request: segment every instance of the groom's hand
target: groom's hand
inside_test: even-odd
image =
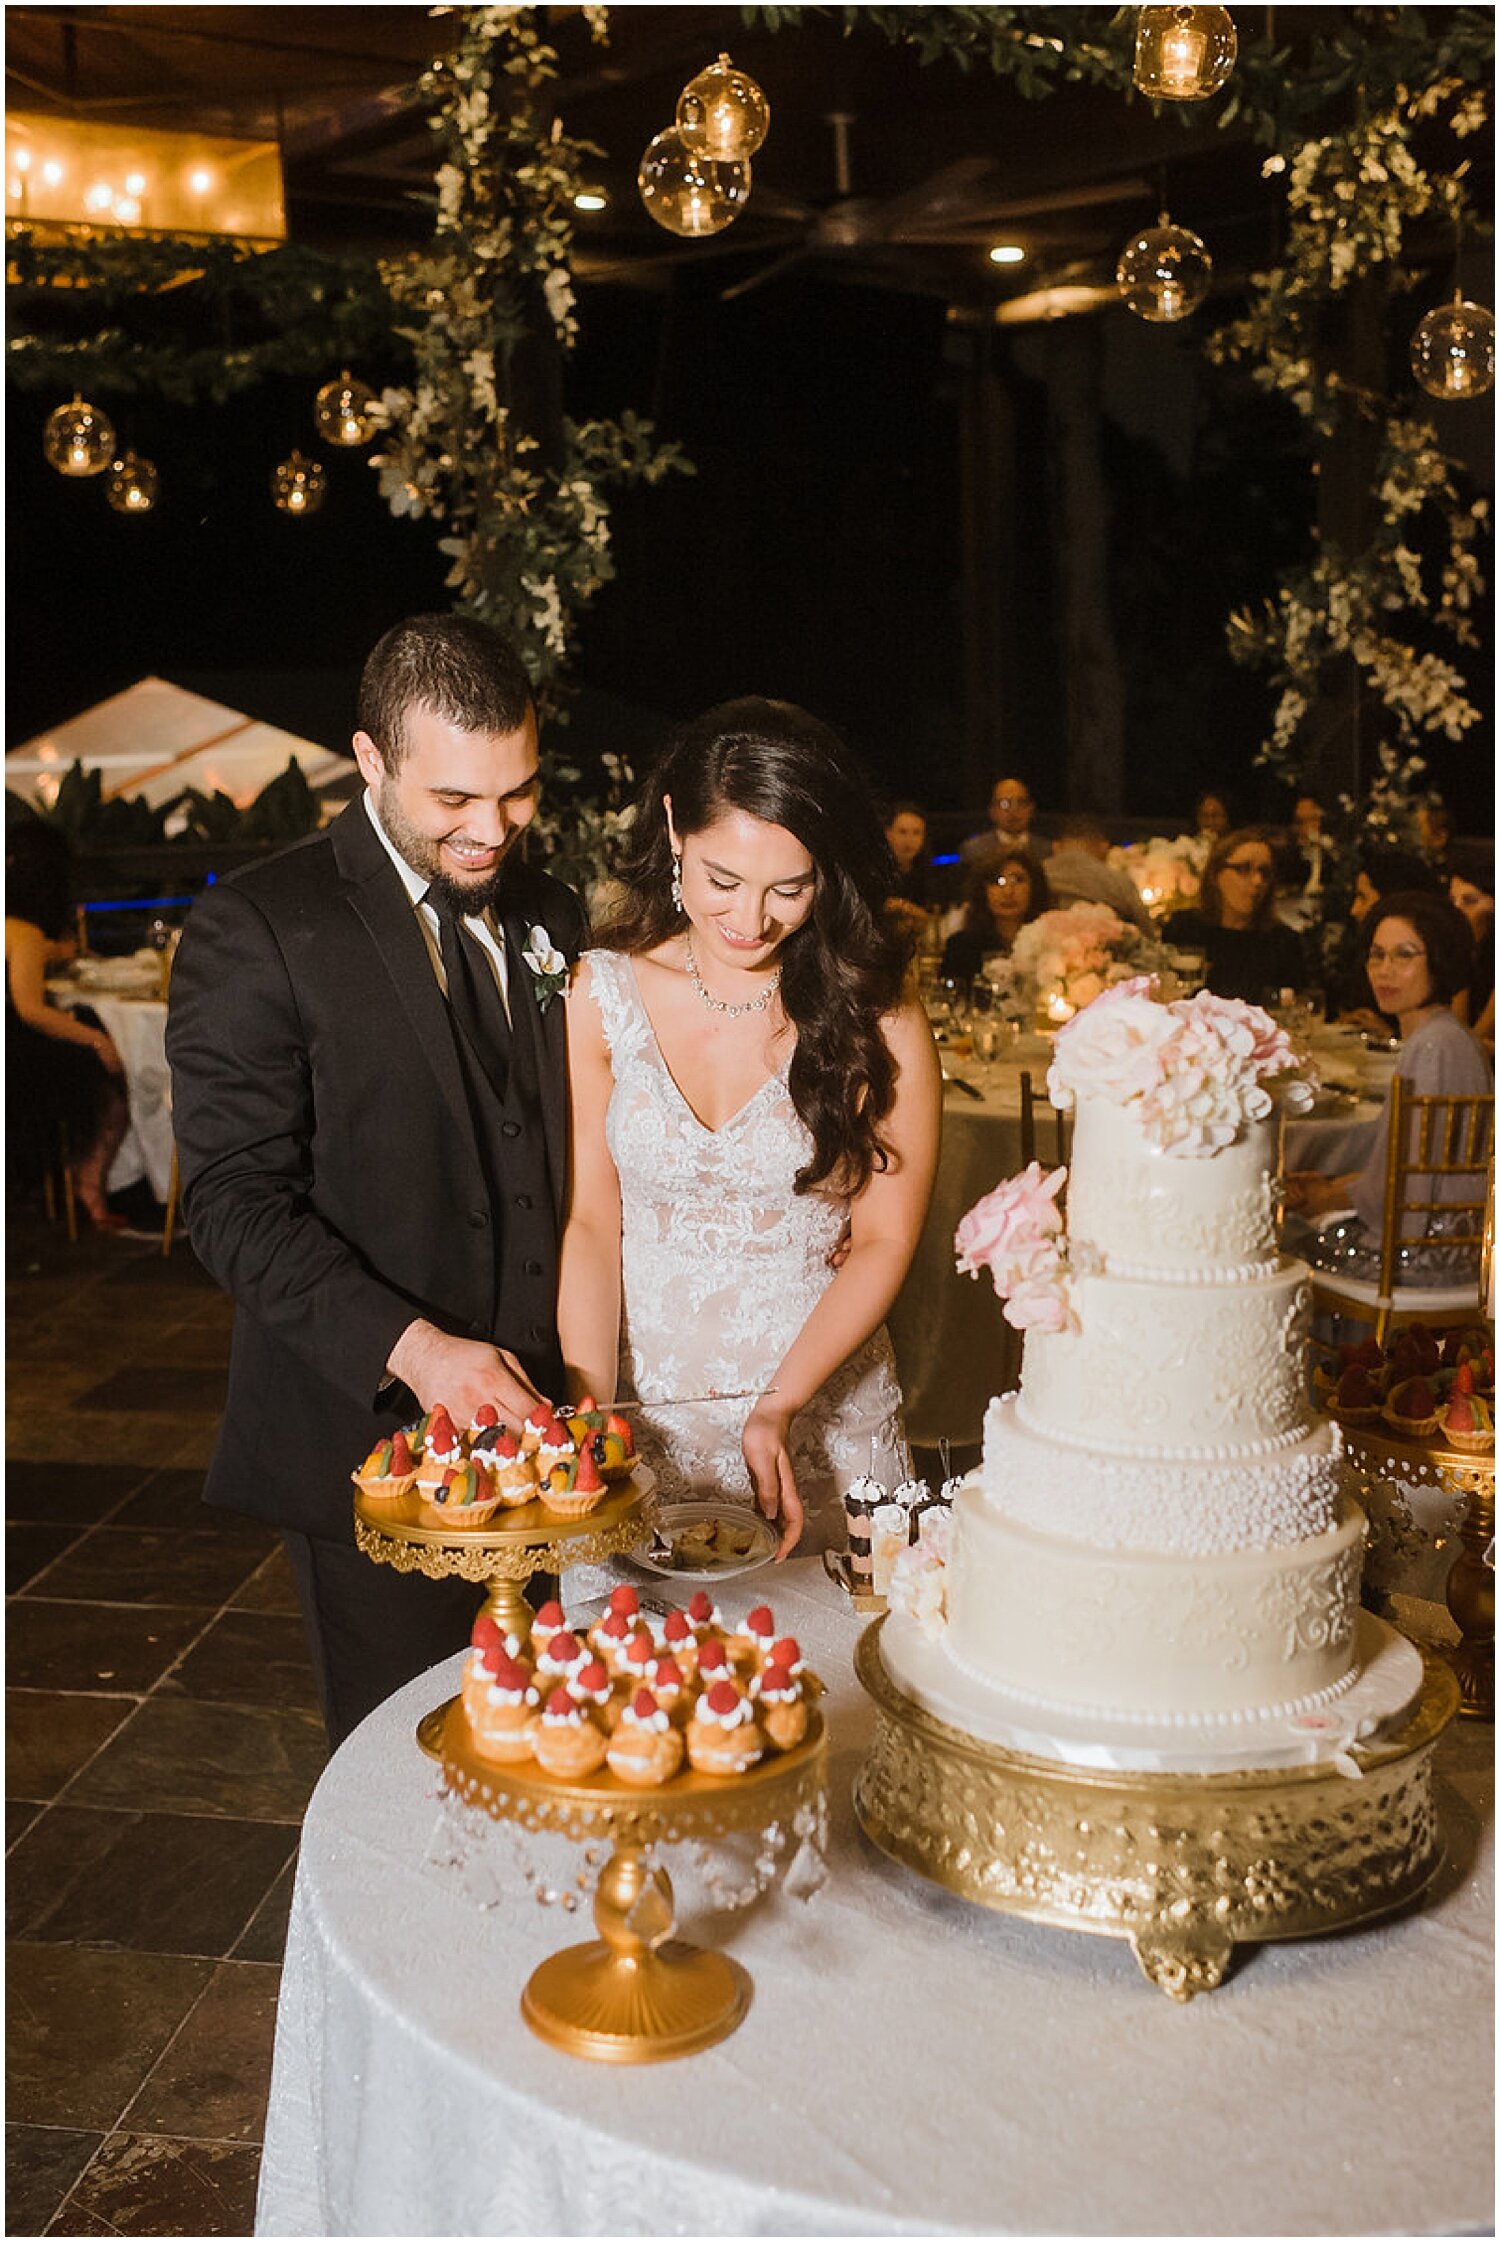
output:
[[[401,1336],[389,1359],[388,1371],[410,1389],[425,1411],[441,1402],[457,1425],[471,1422],[481,1404],[492,1403],[505,1421],[518,1428],[542,1398],[509,1350],[447,1334],[425,1319],[416,1319]]]
[[[800,1540],[804,1523],[804,1508],[797,1489],[789,1446],[791,1415],[777,1410],[769,1401],[762,1401],[749,1413],[742,1437],[742,1449],[759,1511],[780,1528],[776,1562],[782,1561]]]

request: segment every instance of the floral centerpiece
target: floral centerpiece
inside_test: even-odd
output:
[[[1161,944],[1122,919],[1104,903],[1083,902],[1044,913],[1021,928],[1010,953],[1015,970],[1034,990],[1036,1007],[1044,1025],[1059,1026],[1094,1001],[1106,988],[1142,973],[1164,969],[1170,963]]]
[[[1191,998],[1162,1004],[1151,995],[1151,979],[1140,975],[1107,990],[1058,1033],[1047,1085],[1053,1104],[1066,1109],[1082,1094],[1132,1111],[1148,1141],[1170,1158],[1207,1158],[1238,1139],[1249,1124],[1267,1118],[1274,1106],[1271,1084],[1293,1108],[1310,1103],[1311,1084],[1284,1030],[1260,1007],[1202,992]],[[1046,1172],[1034,1161],[1022,1174],[1006,1179],[965,1214],[954,1237],[959,1273],[989,1272],[1007,1321],[1018,1330],[1066,1331],[1078,1328],[1068,1276],[1086,1272],[1066,1236],[1057,1200],[1067,1178],[1066,1167]]]
[[[1159,920],[1197,902],[1211,845],[1207,838],[1179,834],[1174,840],[1158,836],[1127,846],[1112,849],[1107,862],[1128,874],[1147,909]]]

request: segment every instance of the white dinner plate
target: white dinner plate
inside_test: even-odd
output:
[[[757,1513],[743,1506],[725,1502],[684,1502],[660,1506],[654,1514],[652,1538],[632,1553],[632,1562],[661,1577],[702,1582],[726,1580],[759,1568],[774,1557],[778,1541],[773,1526]],[[718,1555],[708,1541],[710,1534],[725,1553]]]

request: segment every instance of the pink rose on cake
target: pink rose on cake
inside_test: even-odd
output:
[[[1167,1071],[1163,1053],[1175,1030],[1169,1008],[1152,999],[1153,980],[1140,974],[1114,984],[1058,1033],[1047,1081],[1052,1103],[1066,1108],[1079,1093],[1122,1104],[1154,1087]]]
[[[1266,1085],[1274,1080],[1294,1107],[1310,1095],[1288,1037],[1260,1007],[1206,993],[1164,1005],[1149,998],[1150,982],[1139,978],[1109,990],[1058,1033],[1047,1083],[1053,1102],[1065,1107],[1082,1095],[1133,1109],[1147,1136],[1164,1152],[1181,1157],[1206,1157],[1237,1140],[1247,1123],[1266,1119],[1275,1103]]]
[[[1006,1179],[967,1212],[954,1236],[958,1271],[974,1275],[987,1268],[1007,1321],[1019,1329],[1063,1330],[1074,1327],[1060,1246],[1063,1221],[1055,1202],[1068,1174],[1064,1167],[1046,1174],[1034,1160],[1022,1174]]]

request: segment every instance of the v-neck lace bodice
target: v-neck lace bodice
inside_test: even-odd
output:
[[[795,1176],[810,1154],[810,1137],[793,1104],[783,1069],[769,1077],[716,1131],[698,1118],[666,1066],[628,956],[591,951],[591,992],[600,1012],[614,1079],[605,1128],[621,1191],[623,1298],[620,1393],[642,1399],[765,1386],[833,1276],[828,1263],[845,1230],[849,1206],[841,1196],[795,1192]],[[793,1451],[810,1526],[804,1549],[842,1540],[842,1487],[872,1466],[890,1484],[907,1473],[899,1394],[888,1339],[881,1329],[837,1374],[795,1421]],[[639,1443],[668,1500],[711,1490],[748,1502],[752,1494],[739,1446],[748,1401],[638,1416]]]

